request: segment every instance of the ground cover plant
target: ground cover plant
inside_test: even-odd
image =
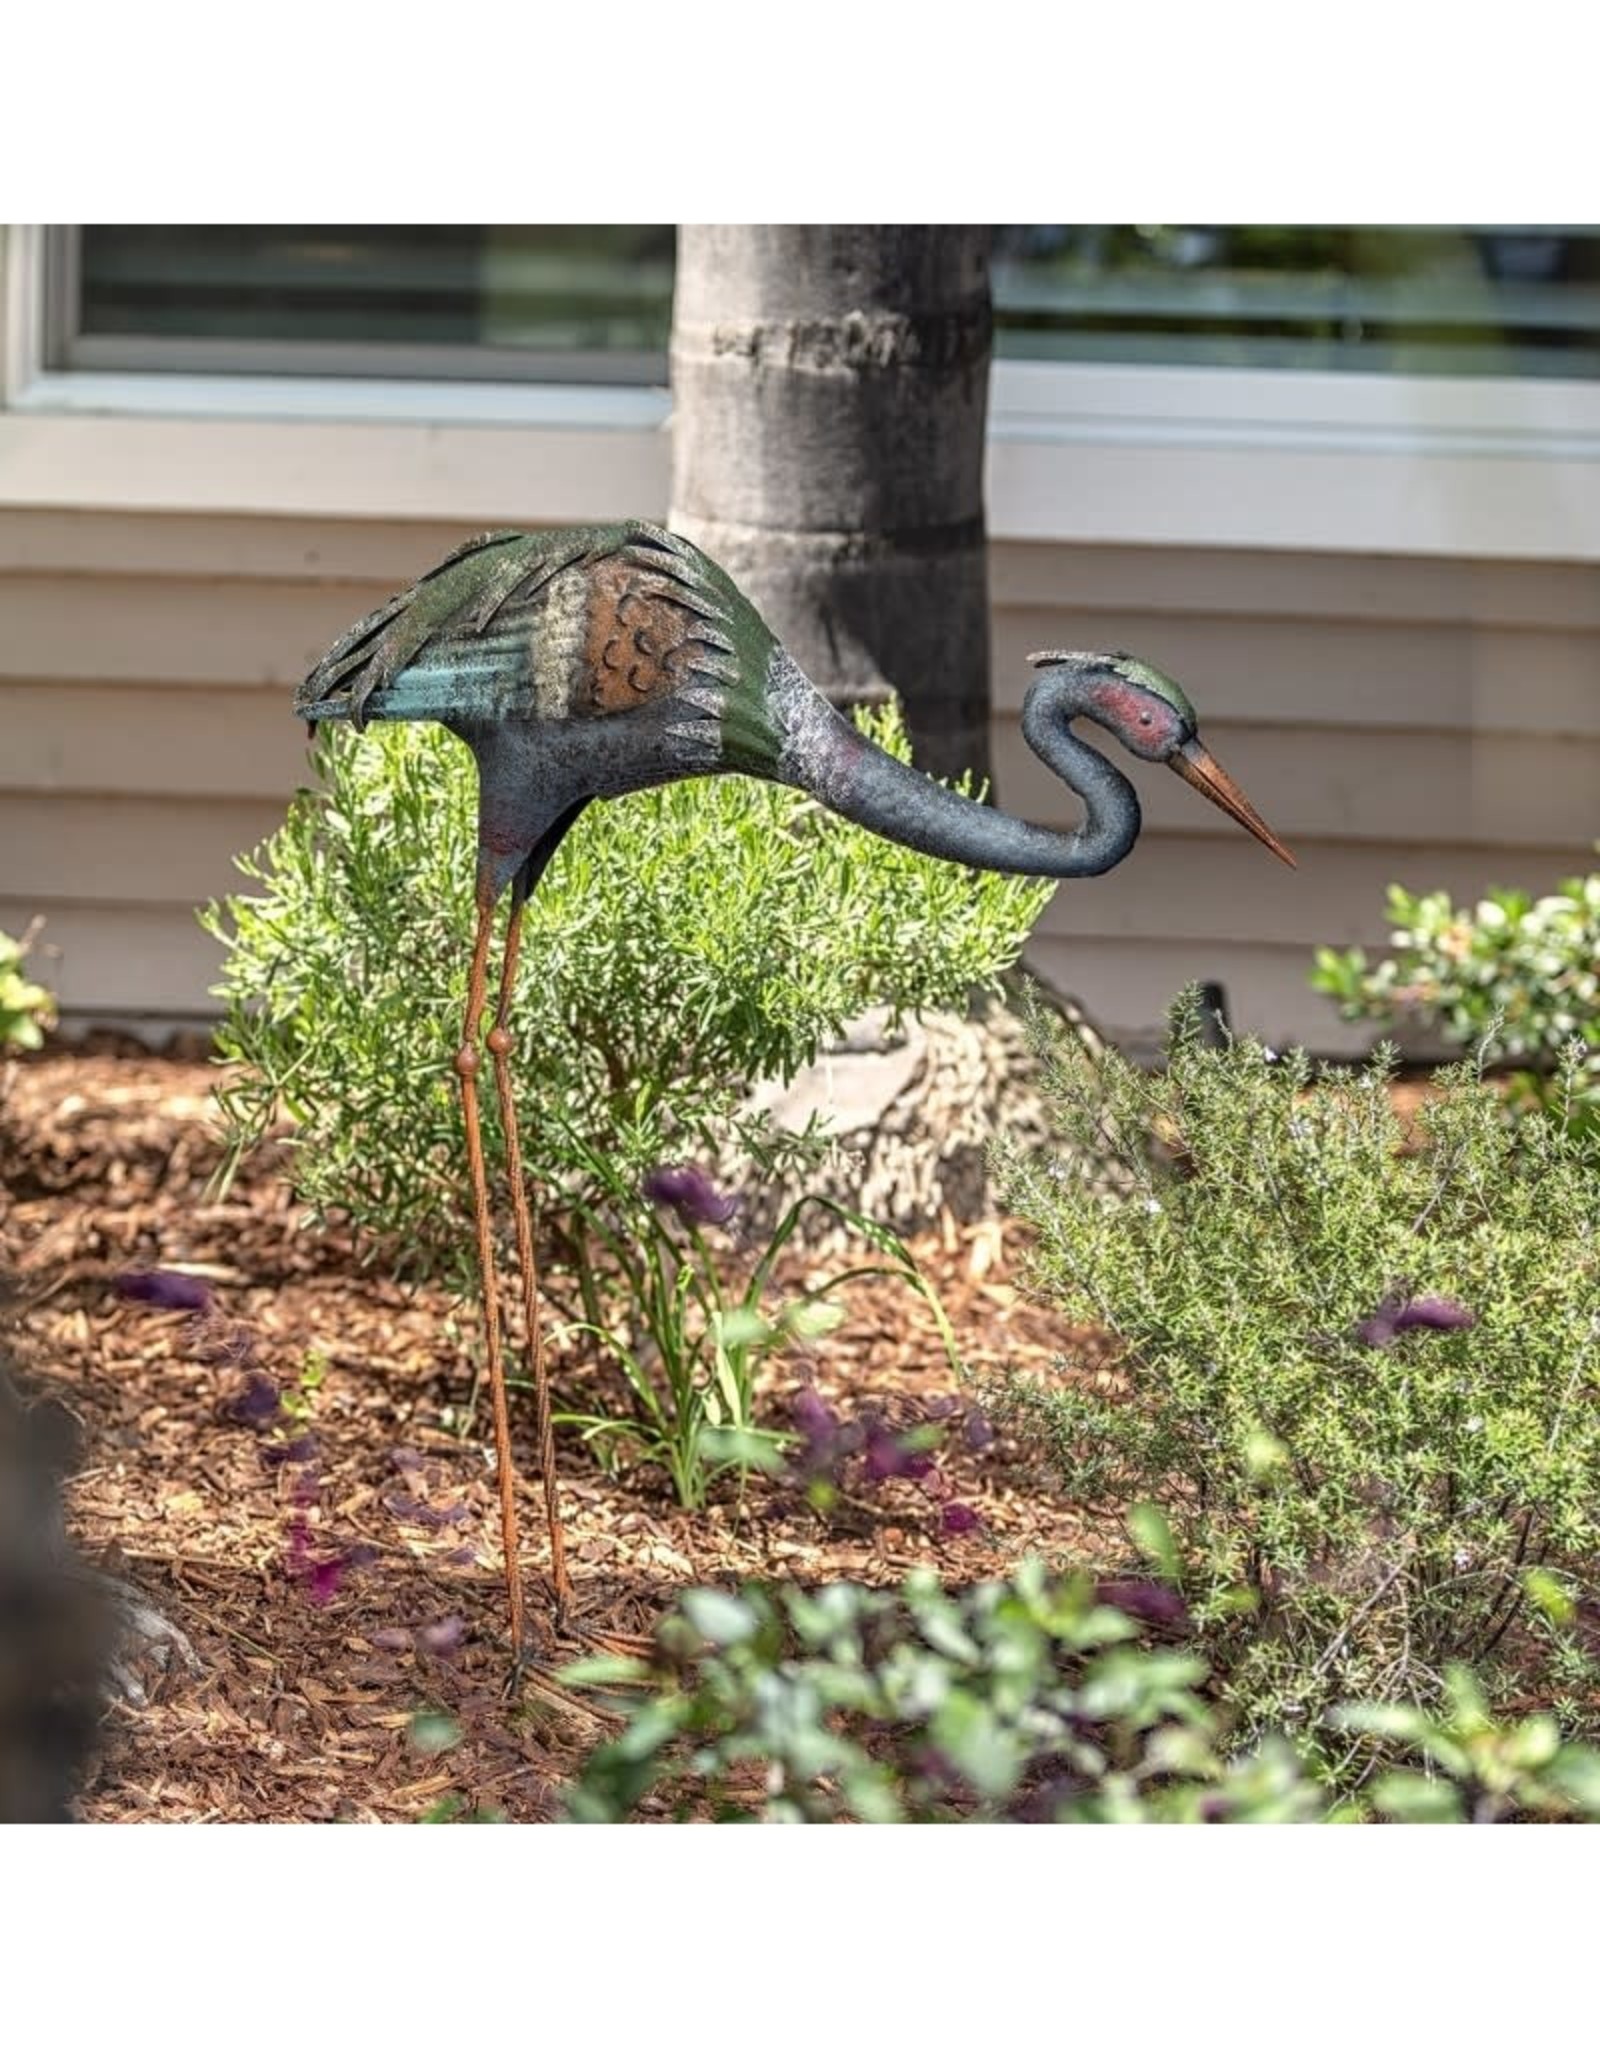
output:
[[[1332,1792],[1281,1733],[1230,1754],[1227,1717],[1205,1693],[1206,1664],[1185,1642],[1146,1643],[1142,1613],[1177,1635],[1187,1623],[1183,1602],[1154,1580],[1097,1584],[1084,1574],[1053,1578],[1031,1557],[1009,1576],[953,1592],[924,1570],[893,1591],[849,1584],[690,1590],[661,1622],[649,1657],[596,1659],[568,1668],[566,1683],[583,1690],[623,1687],[624,1729],[594,1749],[566,1798],[568,1818],[585,1823],[635,1819],[647,1802],[680,1818],[782,1822],[1024,1821],[1068,1823],[1272,1823],[1370,1819],[1490,1822],[1531,1815],[1600,1815],[1600,1751],[1567,1741],[1549,1714],[1496,1721],[1470,1671],[1452,1666],[1437,1710],[1363,1705],[1331,1710],[1330,1732],[1373,1763],[1362,1798]]]
[[[1492,1686],[1532,1680],[1575,1723],[1592,1722],[1592,1666],[1572,1628],[1592,1579],[1600,1485],[1600,1144],[1562,1116],[1506,1121],[1477,1061],[1450,1070],[1408,1134],[1390,1100],[1393,1054],[1383,1050],[1359,1073],[1322,1068],[1249,1039],[1208,1048],[1192,993],[1178,1008],[1166,1070],[1146,1073],[1112,1051],[1095,1058],[1040,1016],[1046,1093],[1071,1159],[1091,1145],[1117,1168],[1111,1184],[1050,1163],[1003,1162],[1005,1196],[1039,1233],[1032,1278],[1071,1320],[1093,1320],[1121,1344],[1121,1383],[1110,1393],[1072,1374],[1000,1376],[988,1389],[1003,1414],[1040,1444],[1076,1497],[1112,1518],[1132,1499],[1159,1497],[1171,1528],[1173,1569],[1242,1731],[1328,1729],[1327,1710],[1344,1699],[1431,1711],[1444,1696],[1448,1667],[1468,1663]],[[1325,1768],[1341,1779],[1361,1757],[1321,1735]],[[1562,1067],[1568,1088],[1580,1085],[1576,1050]]]
[[[7,1049],[36,1050],[43,1044],[45,1032],[54,1024],[54,1005],[48,991],[26,979],[22,969],[28,950],[28,939],[18,941],[0,930],[0,1053]]]
[[[1559,1108],[1590,1123],[1600,1122],[1600,873],[1564,880],[1554,894],[1536,899],[1516,890],[1495,890],[1470,910],[1441,891],[1418,895],[1392,885],[1387,896],[1393,953],[1373,963],[1362,949],[1318,949],[1312,985],[1336,1000],[1345,1018],[1391,1026],[1413,1019],[1437,1027],[1455,1046],[1468,1047],[1492,1031],[1499,1056],[1510,1064],[1506,1097],[1516,1108]],[[1576,1040],[1585,1050],[1575,1082],[1559,1066],[1562,1047]]]
[[[757,1164],[808,1151],[806,1137],[783,1137],[741,1107],[755,1080],[790,1077],[860,1010],[960,1006],[1013,962],[1052,885],[962,870],[868,835],[792,791],[728,776],[593,805],[564,843],[529,907],[511,1028],[527,1119],[522,1148],[550,1248],[540,1278],[569,1320],[626,1367],[604,1414],[580,1418],[597,1442],[665,1463],[683,1499],[696,1499],[717,1468],[759,1452],[749,1404],[755,1329],[734,1322],[708,1231],[737,1221],[714,1189],[697,1196],[693,1158],[738,1149]],[[315,753],[316,785],[298,794],[280,831],[239,866],[257,888],[209,907],[202,922],[225,946],[218,1098],[238,1158],[284,1118],[290,1171],[313,1216],[348,1219],[365,1257],[410,1280],[445,1279],[466,1299],[474,1293],[474,1247],[454,1069],[465,990],[475,827],[473,768],[467,749],[433,726],[324,735]],[[904,759],[908,746],[897,713],[865,720],[876,740]],[[492,1113],[484,1121],[491,1174],[503,1168],[502,1137]],[[906,1259],[861,1219],[860,1228],[895,1271]]]

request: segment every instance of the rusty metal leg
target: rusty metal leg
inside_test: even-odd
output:
[[[524,1654],[524,1618],[508,1405],[502,1349],[502,1327],[477,1094],[477,1078],[482,1062],[476,1045],[486,998],[487,963],[494,916],[494,893],[487,880],[480,880],[477,895],[477,923],[461,1046],[453,1063],[460,1079],[469,1168],[471,1174],[491,1389],[504,1555],[514,1660],[520,1668]]]
[[[540,1320],[535,1238],[523,1169],[509,1061],[511,1046],[509,1015],[521,935],[522,897],[514,891],[495,1020],[486,1041],[492,1057],[511,1188],[531,1379],[534,1387],[541,1476],[545,1498],[557,1629],[565,1629],[571,1602],[571,1590],[566,1568],[555,1457],[551,1402]]]

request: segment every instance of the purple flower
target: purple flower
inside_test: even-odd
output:
[[[460,1615],[453,1614],[425,1624],[416,1634],[420,1646],[431,1654],[438,1656],[448,1656],[458,1650],[468,1634],[466,1623]]]
[[[304,1514],[298,1513],[290,1517],[286,1562],[287,1573],[315,1605],[326,1605],[339,1590],[347,1573],[372,1562],[377,1555],[370,1545],[358,1545],[345,1552],[319,1559],[314,1554],[310,1526]]]
[[[642,1191],[649,1200],[673,1210],[682,1221],[692,1224],[724,1225],[732,1218],[738,1205],[735,1199],[719,1192],[708,1176],[695,1167],[686,1165],[661,1165],[650,1170],[642,1184]]]
[[[276,1420],[281,1412],[281,1394],[277,1383],[266,1372],[252,1371],[241,1389],[225,1403],[223,1411],[227,1419],[250,1427],[261,1428]]]
[[[1473,1327],[1476,1321],[1475,1313],[1463,1305],[1446,1297],[1423,1296],[1407,1304],[1400,1312],[1395,1327],[1401,1331],[1412,1328],[1448,1331]]]
[[[982,1527],[981,1516],[971,1507],[958,1502],[947,1502],[942,1509],[940,1523],[942,1533],[949,1536],[959,1536],[974,1533]]]
[[[809,1386],[801,1388],[792,1400],[791,1411],[796,1425],[813,1451],[825,1448],[838,1433],[839,1419],[834,1410]]]
[[[304,1588],[312,1603],[319,1606],[327,1604],[339,1590],[347,1567],[347,1561],[340,1556],[313,1563],[303,1575]]]
[[[115,1288],[120,1298],[141,1302],[160,1309],[202,1312],[209,1308],[212,1298],[211,1289],[203,1280],[191,1275],[160,1269],[124,1273],[116,1279]]]
[[[308,1430],[286,1441],[262,1446],[260,1454],[263,1462],[269,1466],[303,1466],[315,1463],[319,1455],[319,1444],[315,1433]]]
[[[401,1651],[410,1649],[412,1645],[412,1636],[409,1630],[385,1627],[371,1632],[370,1640],[374,1648],[393,1651]]]
[[[1476,1320],[1474,1312],[1459,1303],[1444,1297],[1424,1296],[1411,1300],[1400,1291],[1390,1291],[1372,1314],[1357,1324],[1353,1333],[1358,1341],[1372,1348],[1389,1348],[1397,1334],[1410,1329],[1453,1330],[1474,1327]]]
[[[971,1409],[965,1417],[962,1432],[963,1441],[968,1449],[978,1451],[988,1448],[995,1441],[995,1430],[987,1415],[981,1409]]]
[[[1138,1579],[1115,1579],[1097,1582],[1096,1589],[1097,1602],[1117,1609],[1135,1619],[1155,1627],[1174,1629],[1188,1627],[1189,1611],[1183,1598],[1172,1589],[1152,1580]]]
[[[892,1478],[923,1480],[933,1469],[935,1461],[932,1452],[913,1448],[903,1435],[896,1434],[879,1424],[868,1424],[865,1457],[865,1475],[872,1483]]]

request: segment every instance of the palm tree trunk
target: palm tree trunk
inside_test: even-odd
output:
[[[901,686],[919,765],[936,774],[988,769],[989,669],[983,458],[991,327],[987,227],[680,227],[672,351],[674,430],[671,524],[704,547],[745,589],[806,672],[837,704],[873,699]]]

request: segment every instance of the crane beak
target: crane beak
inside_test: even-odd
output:
[[[1178,775],[1243,826],[1291,868],[1297,865],[1293,856],[1271,831],[1233,780],[1197,738],[1192,738],[1170,757],[1169,764]]]

